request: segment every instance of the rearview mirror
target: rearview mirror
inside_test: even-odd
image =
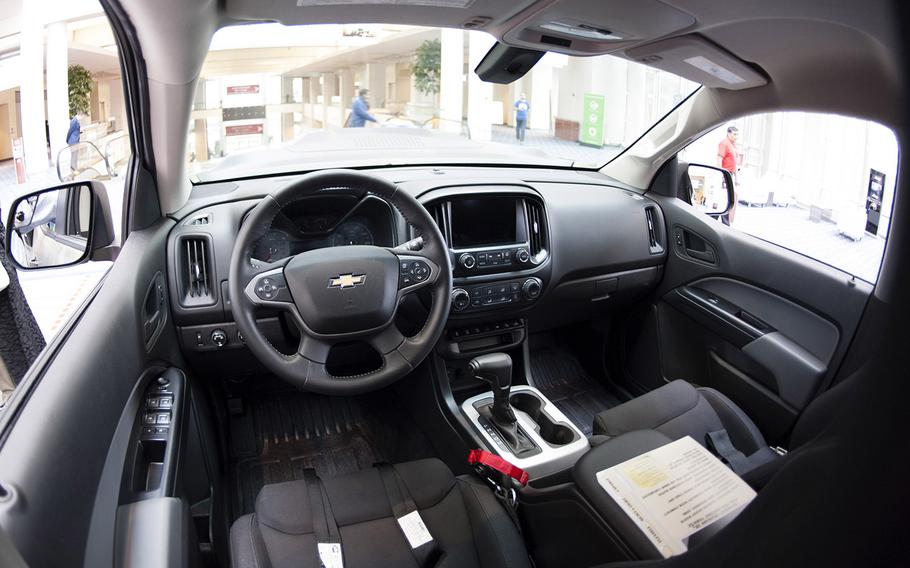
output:
[[[104,186],[98,182],[80,181],[42,190],[20,197],[13,202],[7,221],[6,232],[6,246],[8,255],[20,269],[54,268],[76,264],[89,259],[102,260],[112,260],[111,254],[97,255],[97,251],[110,246],[113,241],[113,230]]]
[[[690,203],[702,212],[712,216],[719,216],[729,211],[734,202],[734,181],[731,173],[721,168],[696,164],[689,164],[687,168],[687,176],[690,186]]]

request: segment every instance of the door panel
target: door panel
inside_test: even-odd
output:
[[[120,254],[95,295],[76,321],[48,346],[45,364],[21,385],[14,404],[4,415],[2,425],[4,438],[0,450],[0,484],[10,492],[9,498],[0,500],[0,523],[30,566],[79,565],[89,559],[109,558],[115,549],[113,528],[122,473],[130,457],[112,460],[123,447],[123,440],[115,435],[121,423],[132,425],[139,407],[136,399],[149,375],[145,372],[159,360],[179,365],[182,361],[172,324],[164,325],[148,344],[146,326],[149,283],[165,270],[166,239],[173,222],[165,219],[148,229],[131,233]]]
[[[671,253],[668,257],[665,275],[657,291],[655,307],[648,313],[645,325],[653,328],[653,333],[637,333],[641,337],[657,335],[660,354],[660,377],[637,374],[634,369],[647,368],[630,360],[626,365],[627,373],[637,390],[649,390],[669,380],[681,379],[716,388],[731,398],[750,415],[771,443],[783,442],[798,414],[824,388],[842,359],[873,287],[843,272],[793,252],[742,233],[705,216],[677,198],[648,194],[660,204],[669,228]],[[634,342],[626,354],[643,352]]]

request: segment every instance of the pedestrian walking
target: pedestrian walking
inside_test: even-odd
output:
[[[527,126],[528,114],[530,106],[526,98],[525,93],[521,93],[519,99],[514,103],[516,124],[516,138],[520,144],[523,144],[525,139],[525,133]]]
[[[358,93],[358,97],[353,101],[351,114],[348,120],[347,127],[364,127],[366,122],[378,122],[376,118],[369,113],[368,93],[368,89],[361,89]]]
[[[81,129],[81,125],[77,115],[72,116],[66,139],[66,141],[70,149],[70,155],[71,171],[74,175],[78,167],[79,148],[76,146],[80,143]]]
[[[731,173],[735,180],[739,165],[738,153],[736,145],[738,137],[738,128],[735,126],[729,126],[726,131],[726,135],[720,142],[718,146],[717,157],[719,167]],[[727,225],[731,225],[734,221],[737,203],[737,197],[736,190],[734,185],[733,199],[727,213],[721,216],[722,222]]]

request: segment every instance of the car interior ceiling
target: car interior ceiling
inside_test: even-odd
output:
[[[578,0],[397,3],[104,0],[120,50],[134,146],[122,247],[110,271],[80,313],[47,345],[0,421],[0,565],[329,566],[320,546],[341,541],[345,566],[712,566],[899,565],[909,552],[900,505],[910,503],[906,432],[907,307],[910,189],[901,175],[878,283],[871,284],[758,239],[744,239],[678,197],[692,194],[678,153],[697,136],[746,112],[791,109],[837,113],[879,121],[909,144],[905,119],[909,7],[899,3],[749,2]],[[489,73],[507,80],[526,50],[593,55],[607,52],[681,73],[692,48],[728,58],[751,83],[741,90],[706,84],[634,147],[600,170],[449,165],[318,171],[191,184],[184,160],[193,89],[213,33],[220,27],[267,20],[290,24],[373,21],[461,28],[475,17],[500,42]],[[598,484],[598,472],[687,436],[708,448],[758,494],[747,507],[689,543],[688,553],[667,558]],[[540,23],[570,16],[606,28],[622,25],[640,35],[613,46],[588,40],[562,45],[540,30]],[[495,493],[466,457],[475,447],[489,451],[531,475],[525,486],[495,477]],[[418,510],[430,542],[415,545],[399,519]],[[910,156],[900,153],[900,171],[910,171]]]

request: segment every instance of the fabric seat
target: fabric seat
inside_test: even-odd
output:
[[[528,556],[520,534],[505,510],[488,487],[479,480],[467,476],[457,477],[438,459],[427,459],[393,466],[409,492],[424,522],[437,543],[442,555],[435,567],[529,567]],[[236,568],[301,568],[318,566],[312,516],[307,483],[301,480],[263,486],[257,498],[254,513],[238,518],[231,530],[232,565]],[[417,562],[394,516],[379,471],[374,468],[347,475],[321,479],[341,536],[345,568],[368,567],[417,567]]]
[[[769,448],[760,431],[748,416],[731,400],[716,390],[704,387],[696,388],[686,381],[676,380],[646,394],[600,413],[595,417],[593,427],[595,435],[612,437],[636,430],[656,430],[674,440],[689,436],[705,446],[708,433],[726,430],[732,445],[747,458],[747,468],[736,472],[742,475],[780,456]]]

